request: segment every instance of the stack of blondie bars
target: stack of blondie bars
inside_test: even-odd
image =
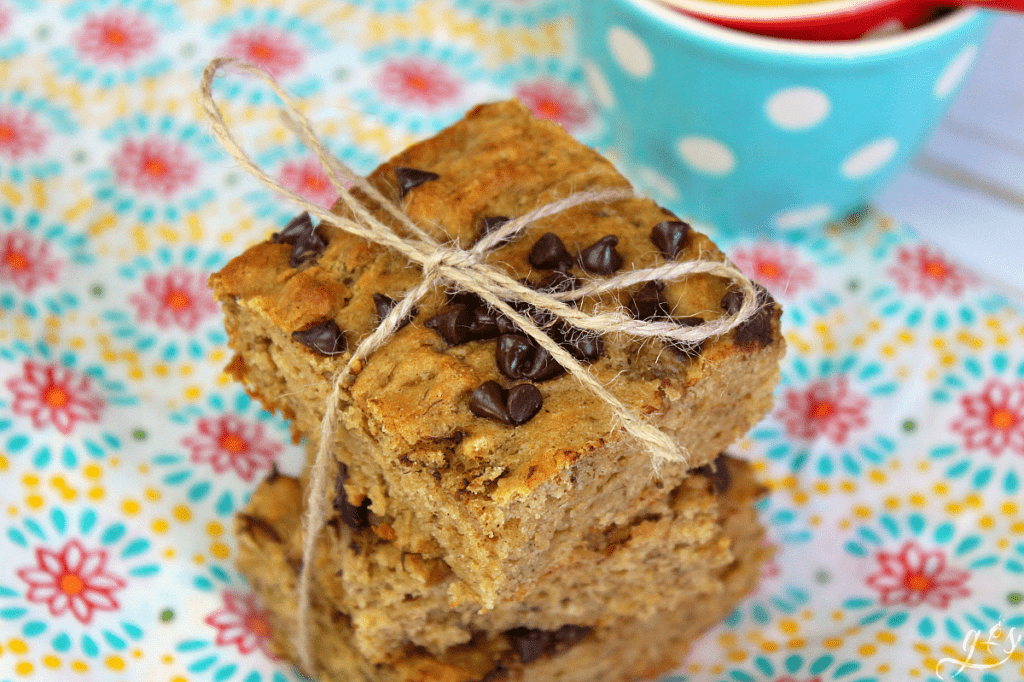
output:
[[[332,681],[454,682],[627,680],[653,677],[676,666],[694,638],[724,617],[756,584],[768,548],[752,504],[763,492],[747,463],[721,453],[769,411],[783,348],[776,302],[760,288],[758,313],[726,335],[697,344],[651,342],[620,335],[593,336],[523,306],[527,313],[634,412],[669,434],[688,454],[688,461],[654,466],[650,455],[616,424],[604,403],[573,380],[541,347],[470,292],[438,290],[423,300],[401,329],[364,364],[354,383],[341,394],[332,448],[335,485],[324,503],[332,512],[313,559],[313,676]],[[301,215],[211,277],[236,355],[228,370],[268,408],[283,414],[314,451],[334,377],[356,347],[423,274],[383,247]],[[467,247],[505,221],[574,192],[630,187],[607,160],[513,101],[476,107],[461,121],[383,164],[367,179],[435,238]],[[709,239],[648,199],[583,204],[535,223],[491,252],[487,260],[541,291],[563,291],[583,281],[681,259],[724,258]],[[293,646],[307,481],[272,472],[237,518],[240,566],[272,616],[275,645],[284,658],[299,659]],[[654,282],[582,300],[583,309],[617,306],[639,319],[664,319],[689,327],[737,310],[743,298],[726,279],[696,274],[678,282]],[[370,211],[387,223],[390,214],[357,192]]]

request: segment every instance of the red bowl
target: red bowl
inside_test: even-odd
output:
[[[711,0],[659,0],[665,4],[679,11],[716,24],[754,34],[787,39],[822,41],[855,40],[912,28],[927,22],[943,11],[940,6],[929,0],[827,0],[780,6],[751,6],[722,3]]]

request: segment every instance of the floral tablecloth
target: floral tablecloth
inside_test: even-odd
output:
[[[296,212],[237,169],[211,140],[198,112],[197,83],[209,57],[239,55],[265,67],[300,97],[334,153],[362,173],[409,143],[453,121],[476,102],[517,95],[539,115],[556,120],[589,144],[606,145],[599,109],[589,98],[562,3],[507,0],[238,1],[234,0],[0,0],[0,680],[196,682],[286,682],[300,677],[269,655],[267,622],[234,567],[231,517],[273,463],[295,472],[302,456],[283,421],[262,411],[220,371],[229,359],[217,305],[205,287],[207,274]],[[789,350],[774,412],[735,448],[753,461],[773,490],[761,510],[781,553],[766,568],[762,587],[698,645],[673,682],[785,682],[947,680],[1002,682],[1023,679],[1024,571],[1024,315],[980,278],[886,217],[867,213],[822,231],[761,240],[734,234],[713,234],[739,265],[783,301]],[[335,198],[311,154],[295,142],[275,114],[272,97],[253,81],[236,77],[217,88],[230,116],[262,165],[282,183],[326,206]],[[676,190],[665,179],[636,175],[637,184],[670,207]]]

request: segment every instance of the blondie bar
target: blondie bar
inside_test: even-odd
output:
[[[490,608],[501,599],[523,597],[588,535],[631,521],[662,492],[676,488],[693,468],[707,464],[769,411],[784,344],[779,330],[780,307],[762,289],[758,314],[730,333],[698,345],[652,342],[621,336],[591,337],[555,323],[548,331],[630,409],[664,431],[688,453],[688,461],[663,465],[656,489],[651,458],[614,422],[606,405],[563,372],[543,350],[469,292],[436,291],[419,302],[415,316],[366,362],[354,383],[342,393],[333,453],[345,467],[343,486],[350,504],[388,520],[396,547],[412,553],[436,553],[461,580],[449,598]],[[251,247],[211,277],[236,357],[228,368],[267,407],[292,419],[297,435],[317,434],[334,375],[392,304],[421,279],[421,271],[385,248],[301,216],[265,242]],[[606,159],[514,101],[478,106],[460,122],[384,163],[367,179],[432,236],[467,247],[498,223],[575,192],[630,187]],[[487,261],[538,288],[573,287],[580,277],[599,278],[620,270],[654,266],[672,259],[725,259],[712,242],[651,200],[626,200],[585,204],[534,223],[523,234],[491,251]],[[692,326],[738,309],[738,294],[725,279],[696,274],[678,282],[650,284],[583,300],[583,309],[622,308],[643,319],[673,319]],[[385,223],[390,216],[364,196],[363,202]]]

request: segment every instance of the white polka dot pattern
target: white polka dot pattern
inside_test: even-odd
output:
[[[950,95],[956,88],[973,65],[978,53],[978,47],[974,45],[968,45],[947,66],[935,84],[934,92],[935,96],[941,99]]]
[[[848,179],[855,180],[864,178],[879,170],[889,162],[895,154],[898,148],[898,141],[891,137],[887,137],[869,143],[846,158],[841,167],[842,175]]]
[[[615,98],[611,88],[607,80],[603,74],[595,64],[589,60],[584,62],[583,67],[587,82],[593,95],[599,104],[606,108],[611,108],[615,106]]]
[[[820,223],[832,217],[835,209],[826,204],[817,204],[813,205],[793,208],[777,213],[772,220],[779,229],[791,229],[809,227]]]
[[[644,79],[650,76],[654,69],[654,61],[649,49],[642,39],[629,30],[621,26],[614,26],[609,29],[607,36],[608,46],[615,60],[626,73],[638,79]]]
[[[804,86],[797,86],[779,90],[766,101],[766,113],[771,122],[781,129],[792,131],[805,130],[817,126],[830,114],[831,102],[825,93],[818,89]]]
[[[712,138],[701,136],[686,136],[679,140],[677,144],[678,153],[682,159],[692,170],[705,175],[720,177],[728,175],[735,169],[736,159],[731,149],[721,142]]]

